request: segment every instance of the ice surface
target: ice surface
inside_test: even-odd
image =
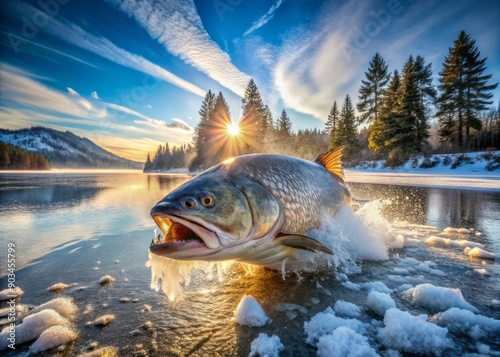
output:
[[[261,306],[255,298],[249,295],[245,295],[240,302],[235,312],[235,320],[238,324],[243,325],[254,327],[259,327],[263,326],[267,324],[269,320]]]
[[[367,338],[348,327],[342,326],[337,328],[330,334],[324,335],[320,337],[317,346],[318,350],[317,355],[321,357],[343,356],[344,357],[364,357],[379,356],[370,345]]]
[[[466,248],[465,253],[470,256],[473,257],[488,259],[494,260],[496,258],[496,254],[495,253],[484,250],[478,247],[474,247],[476,248],[470,249],[470,250]]]
[[[407,312],[394,308],[390,308],[386,313],[384,317],[384,327],[378,331],[377,338],[382,345],[395,350],[412,353],[423,354],[441,355],[445,349],[452,347],[452,342],[447,337],[448,330],[427,321],[427,315],[414,316]]]
[[[280,340],[278,336],[274,335],[270,337],[266,334],[260,333],[258,337],[252,341],[251,346],[251,351],[249,357],[257,356],[264,357],[279,357],[280,352],[284,350],[284,347]]]
[[[474,312],[478,312],[477,308],[470,304],[464,299],[460,289],[452,288],[438,287],[428,283],[425,284],[421,284],[404,292],[404,297],[408,299],[411,303],[428,309],[432,311],[443,311],[452,307],[456,307],[469,310]]]
[[[74,317],[77,312],[78,308],[77,307],[71,298],[67,297],[59,297],[61,298],[56,298],[45,303],[35,308],[31,313],[33,314],[46,309],[50,309],[55,311],[62,316],[68,318]]]
[[[367,298],[366,304],[368,308],[376,313],[381,316],[384,316],[386,311],[391,308],[395,308],[396,306],[395,302],[389,294],[383,293],[376,291],[370,291]]]
[[[50,309],[45,309],[35,314],[27,316],[16,328],[16,344],[19,344],[30,341],[39,337],[44,331],[50,327],[58,325],[69,326],[69,320],[63,317],[55,311]],[[6,349],[8,344],[7,337],[9,333],[7,326],[0,335],[0,350]]]
[[[280,311],[292,311],[294,310],[299,311],[302,313],[307,314],[308,312],[308,310],[304,307],[300,305],[291,303],[279,303],[274,306],[274,308],[275,310]]]
[[[324,312],[321,312],[313,316],[311,320],[304,323],[304,329],[307,336],[306,342],[316,347],[316,345],[320,337],[331,333],[339,327],[343,326],[348,327],[354,331],[360,333],[365,331],[365,327],[364,323],[356,319],[346,319],[335,316],[334,312],[331,308],[327,308]]]
[[[58,292],[70,286],[67,284],[61,283],[57,283],[47,288],[48,291],[57,292]]]
[[[39,353],[63,344],[67,343],[76,339],[78,335],[74,330],[65,326],[57,325],[58,326],[53,326],[44,331],[41,335],[30,348],[30,353]]]
[[[358,306],[355,304],[341,300],[338,300],[334,305],[333,309],[337,315],[349,317],[356,318],[360,316],[362,312],[362,308]]]
[[[0,292],[0,301],[11,299],[11,298],[20,296],[24,293],[22,289],[19,287],[15,287],[12,291],[8,288],[1,291]]]
[[[476,339],[481,337],[488,336],[496,337],[500,336],[500,321],[486,316],[474,314],[473,312],[453,307],[443,312],[438,313],[430,318],[430,321],[442,326],[446,326],[451,331],[455,333],[465,333]]]

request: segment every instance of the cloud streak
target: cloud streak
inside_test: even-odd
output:
[[[248,30],[244,32],[243,36],[246,36],[265,25],[266,24],[273,18],[276,10],[280,7],[283,2],[283,0],[278,0],[276,4],[275,4],[269,9],[267,13],[262,16],[256,21],[252,24],[252,25]]]
[[[146,0],[108,0],[116,7],[130,16],[149,33],[149,35],[160,43],[171,53],[179,57],[185,62],[204,73],[239,96],[243,96],[246,87],[250,79],[248,75],[239,70],[231,61],[229,55],[220,48],[211,38],[205,29],[192,0],[164,0],[160,1]]]
[[[66,24],[52,18],[47,18],[47,25],[42,28],[57,37],[74,45],[94,53],[122,66],[133,69],[172,84],[187,91],[202,97],[204,96],[206,91],[195,85],[179,77],[159,66],[151,62],[143,57],[129,52],[117,46],[107,39],[102,37],[98,37],[88,33],[78,26],[71,23]],[[40,17],[44,17],[44,13],[33,7],[20,1],[14,8],[20,16],[26,16],[30,18],[36,15]]]

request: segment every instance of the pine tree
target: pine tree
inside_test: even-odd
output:
[[[251,79],[245,91],[242,101],[242,118],[240,122],[240,130],[242,135],[249,144],[246,150],[250,149],[250,145],[258,148],[253,148],[259,150],[263,139],[266,135],[269,123],[265,107],[258,89],[253,79]]]
[[[200,119],[199,123],[194,130],[195,135],[193,140],[193,144],[195,152],[195,156],[189,165],[189,169],[193,170],[201,166],[204,161],[207,161],[205,156],[207,152],[206,148],[207,138],[206,128],[206,124],[212,111],[214,110],[215,104],[215,94],[209,90],[206,95],[202,103],[199,111]]]
[[[144,170],[142,171],[146,172],[150,171],[152,168],[153,164],[150,157],[150,156],[149,152],[147,155],[147,159],[144,166]]]
[[[434,104],[437,94],[436,90],[432,83],[432,77],[433,73],[431,68],[432,64],[430,63],[426,65],[423,57],[417,56],[415,60],[414,65],[419,97],[419,107],[416,114],[418,120],[417,125],[417,140],[421,146],[429,136],[428,131],[430,127],[428,123],[429,107]]]
[[[466,148],[469,144],[470,128],[480,129],[481,123],[478,117],[479,112],[487,109],[487,105],[492,104],[492,95],[491,91],[497,87],[498,83],[490,85],[487,84],[493,75],[484,75],[486,58],[480,59],[480,52],[473,39],[462,30],[454,43],[454,47],[449,49],[449,53],[445,58],[439,80],[440,95],[438,99],[438,114],[442,128],[441,132],[443,140],[452,141],[452,133],[449,128],[456,130],[456,143],[459,148]],[[456,126],[450,126],[450,120],[456,121]]]
[[[339,112],[337,108],[337,104],[335,100],[334,103],[328,116],[325,126],[325,131],[327,135],[332,135],[332,132],[334,132],[339,118]]]
[[[356,120],[354,108],[348,94],[346,97],[341,109],[337,128],[331,144],[332,149],[340,146],[344,146],[344,157],[348,159],[353,157],[358,152],[359,148],[356,129]]]
[[[285,139],[291,137],[292,133],[291,131],[292,125],[290,120],[287,114],[285,109],[283,109],[281,114],[277,121],[276,126],[276,130],[281,138],[281,139]]]
[[[205,161],[201,164],[206,168],[218,163],[234,155],[231,151],[229,145],[230,142],[227,139],[227,128],[231,123],[231,119],[229,107],[222,93],[220,91],[217,97],[216,97],[214,109],[210,114],[206,125],[207,141]]]
[[[385,87],[390,79],[390,75],[388,72],[388,66],[386,65],[384,60],[379,53],[376,53],[369,64],[368,72],[364,72],[367,80],[362,80],[362,85],[359,91],[359,100],[357,107],[358,111],[362,113],[360,117],[360,123],[370,123],[377,119],[379,112],[379,106],[385,91]]]
[[[372,152],[377,154],[380,153],[387,154],[391,148],[388,145],[388,140],[394,135],[398,128],[397,127],[398,124],[396,119],[398,108],[398,99],[397,95],[400,87],[400,77],[398,72],[396,69],[392,76],[384,97],[381,103],[379,116],[369,128],[368,141],[368,147]]]

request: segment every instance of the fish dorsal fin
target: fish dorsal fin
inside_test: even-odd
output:
[[[280,232],[275,236],[274,240],[275,240],[282,245],[288,246],[293,248],[305,250],[314,252],[319,251],[332,255],[334,254],[331,250],[320,242],[313,238],[297,234],[289,234]]]
[[[338,177],[343,183],[345,179],[344,174],[342,167],[341,159],[342,153],[344,149],[344,145],[337,148],[328,152],[322,154],[317,157],[315,161],[325,167],[327,171]]]

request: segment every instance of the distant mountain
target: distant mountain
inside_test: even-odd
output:
[[[88,139],[76,135],[69,131],[64,132],[44,127],[32,127],[23,129],[15,130],[0,129],[0,141],[8,143],[22,148],[29,151],[43,154],[49,161],[51,167],[56,168],[118,168],[143,169],[143,163],[133,161],[119,157],[105,150]]]

